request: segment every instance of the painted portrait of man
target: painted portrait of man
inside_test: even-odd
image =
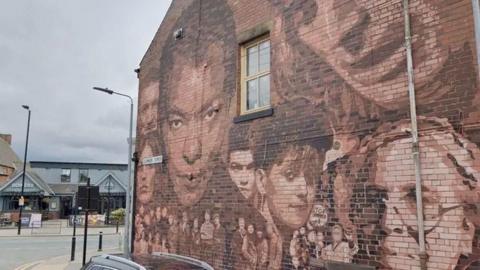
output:
[[[233,125],[229,132],[229,144],[227,162],[229,176],[237,187],[239,191],[246,200],[252,203],[256,206],[258,202],[259,198],[258,190],[255,178],[255,170],[256,170],[250,139],[249,141],[250,133],[249,135],[250,125]]]
[[[165,46],[161,60],[161,107],[166,109],[160,115],[167,150],[168,164],[168,173],[178,200],[183,206],[191,206],[197,203],[202,197],[206,190],[214,169],[221,162],[220,156],[226,130],[231,122],[229,116],[230,100],[233,93],[232,84],[235,80],[235,41],[233,20],[228,6],[222,1],[216,1],[194,2],[183,12],[173,29],[183,29],[183,37],[177,39],[172,36]],[[214,7],[218,12],[219,16],[203,16],[202,12],[206,12]],[[202,25],[198,25],[198,17],[202,17]]]

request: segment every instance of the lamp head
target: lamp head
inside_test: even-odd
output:
[[[23,108],[27,110],[29,110],[30,109],[28,105],[22,105]]]
[[[112,95],[114,92],[114,91],[107,88],[95,87],[93,87],[93,89],[99,91]]]

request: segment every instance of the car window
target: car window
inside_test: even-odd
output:
[[[187,263],[183,262],[175,261],[157,261],[151,264],[148,266],[152,268],[150,269],[159,269],[178,270],[206,270],[205,268]]]

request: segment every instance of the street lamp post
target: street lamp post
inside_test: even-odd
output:
[[[24,157],[23,168],[22,180],[21,191],[19,202],[19,218],[17,235],[21,235],[21,223],[22,213],[24,205],[24,197],[23,199],[24,191],[25,177],[26,169],[26,165],[28,149],[29,134],[30,124],[31,112],[29,106],[25,105],[21,105],[24,109],[28,110],[28,116],[27,129],[26,140]]]
[[[129,241],[131,232],[130,227],[132,217],[131,216],[131,195],[132,185],[131,180],[132,164],[132,143],[133,121],[133,98],[130,96],[125,94],[119,93],[107,88],[93,87],[93,89],[99,91],[112,95],[114,94],[128,98],[130,102],[130,120],[129,129],[128,152],[128,180],[126,196],[126,204],[125,225],[123,241],[123,251],[125,256],[130,257],[130,248]]]
[[[108,189],[107,198],[107,209],[106,218],[107,224],[110,224],[110,206],[111,208],[110,203],[110,198],[111,182],[111,178],[109,178],[108,181],[108,187],[107,191]]]

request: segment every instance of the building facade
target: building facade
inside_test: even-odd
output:
[[[106,214],[116,209],[125,207],[125,198],[128,172],[127,171],[127,165],[121,164],[85,163],[59,162],[46,162],[32,161],[29,164],[25,177],[24,194],[26,212],[42,213],[45,218],[68,218],[73,212],[76,201],[76,196],[79,186],[87,184],[87,179],[90,178],[91,185],[95,186],[99,186],[100,196],[100,205],[99,214]],[[15,215],[18,210],[18,201],[21,190],[23,172],[20,168],[0,189],[0,208],[2,213],[12,213]]]
[[[139,162],[136,177],[134,258],[141,262],[153,261],[152,252],[163,251],[200,258],[218,269],[480,269],[480,98],[473,0],[388,0],[384,1],[292,0],[267,1],[261,0],[174,0],[140,65],[139,105],[137,135]]]
[[[7,181],[7,180],[22,163],[16,154],[13,150],[11,146],[12,140],[12,136],[8,134],[0,134],[0,186]]]

